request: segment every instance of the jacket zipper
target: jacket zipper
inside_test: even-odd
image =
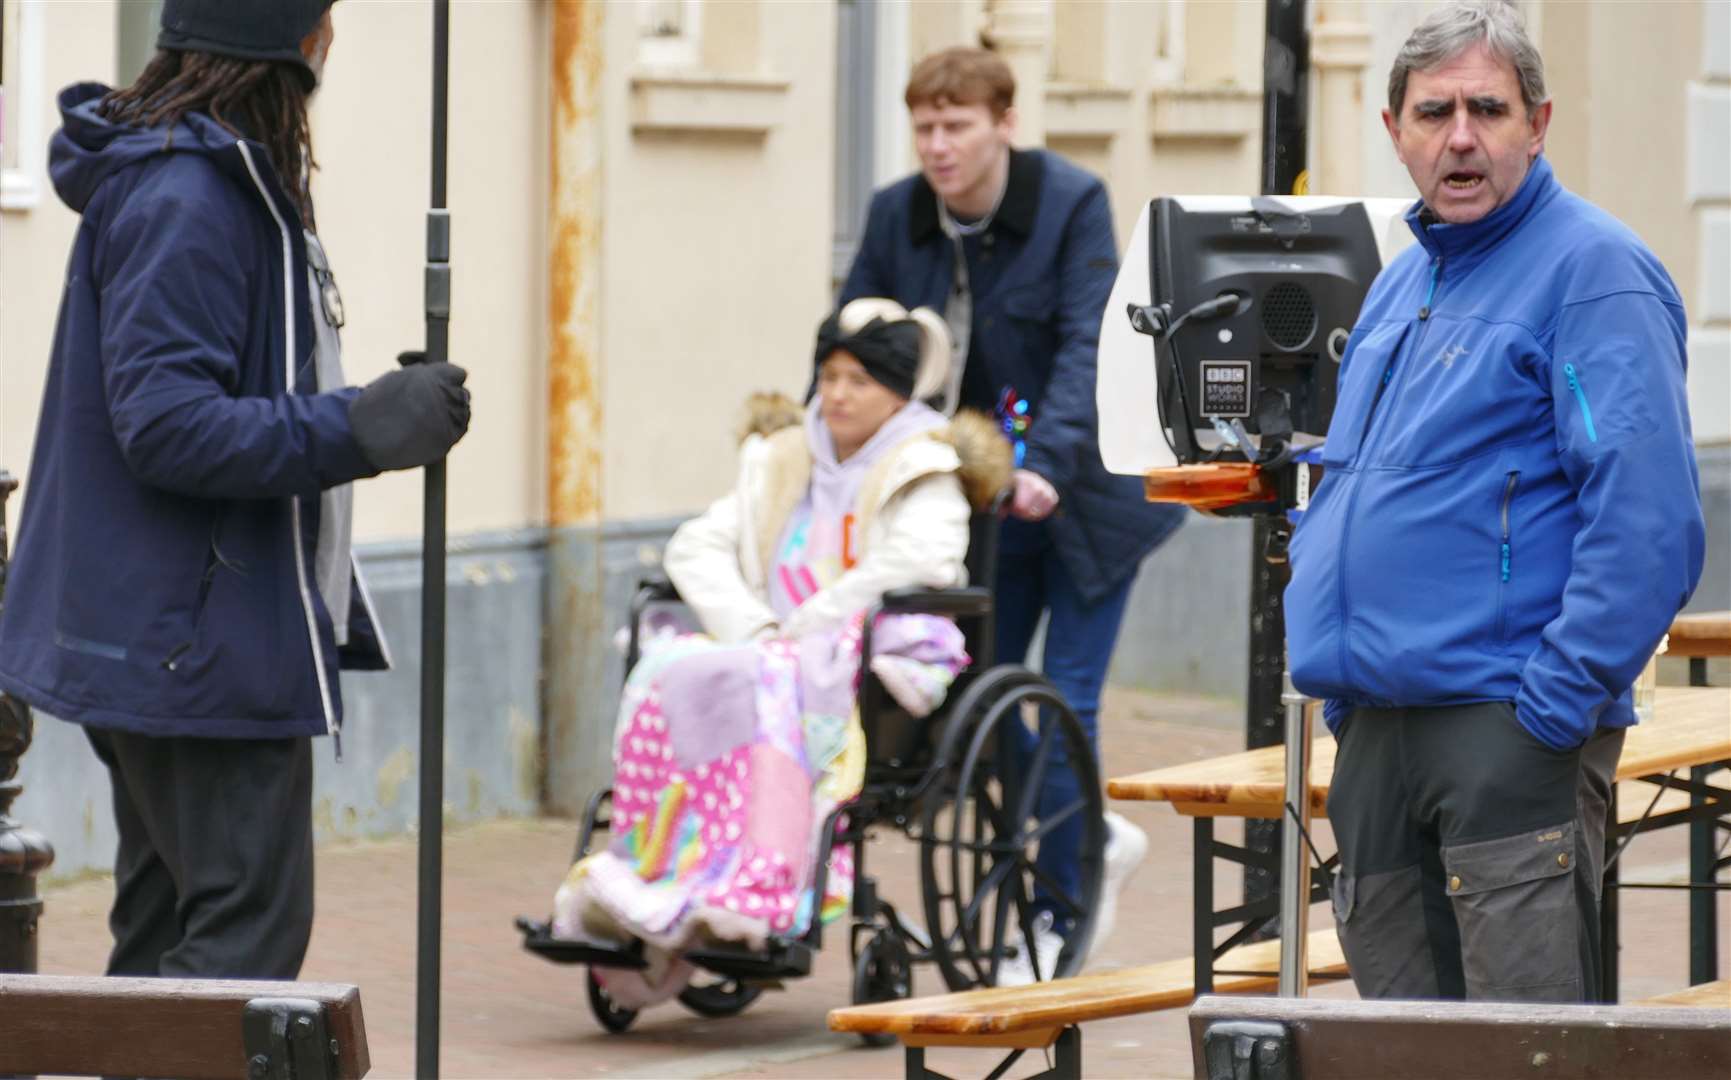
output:
[[[1361,432],[1358,455],[1358,462],[1367,463],[1370,433],[1381,402],[1393,381],[1402,349],[1397,348],[1386,366]],[[1341,557],[1337,562],[1338,584],[1337,593],[1342,623],[1347,619],[1349,596],[1346,582],[1345,565],[1352,520],[1360,488],[1355,482],[1347,507],[1342,529]],[[1439,281],[1442,259],[1440,255],[1432,260],[1430,277],[1425,300],[1417,314],[1421,325],[1419,337],[1408,352],[1415,355],[1421,344],[1432,310],[1432,306]],[[1350,659],[1345,636],[1343,632],[1339,637],[1339,655],[1342,678],[1346,678]]]
[[[301,525],[301,499],[290,495],[291,521],[291,544],[294,552],[297,580],[327,733],[333,736],[337,759],[341,761],[340,725],[336,719],[309,587]],[[257,189],[278,228],[282,243],[285,298],[285,393],[294,394],[295,328],[293,247],[289,231],[279,209],[269,195],[245,142],[237,141],[236,146]]]
[[[1398,349],[1396,354],[1390,357],[1365,420],[1360,439],[1360,452],[1362,457],[1365,446],[1365,441],[1369,434],[1382,399],[1394,377],[1399,355]],[[1432,261],[1430,280],[1425,300],[1418,312],[1418,318],[1421,323],[1428,323],[1439,278],[1442,261],[1440,256]]]
[[[1598,441],[1596,431],[1588,401],[1580,382],[1576,369],[1572,363],[1565,363],[1564,371],[1568,385],[1576,398],[1582,414],[1589,441],[1594,443]]]
[[[1495,639],[1499,646],[1507,640],[1507,585],[1511,577],[1512,561],[1511,510],[1512,500],[1517,487],[1520,474],[1519,470],[1512,470],[1507,475],[1500,510],[1501,536],[1499,556],[1499,581]]]
[[[1501,533],[1500,580],[1505,583],[1509,581],[1511,572],[1510,513],[1510,507],[1520,474],[1517,470],[1508,474],[1501,506]]]

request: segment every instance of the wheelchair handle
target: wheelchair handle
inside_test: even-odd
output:
[[[628,643],[625,670],[628,676],[639,659],[639,632],[642,615],[649,605],[656,602],[679,601],[680,597],[677,589],[664,572],[655,572],[640,579],[630,603],[628,629]]]

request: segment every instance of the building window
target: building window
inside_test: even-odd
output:
[[[1185,54],[1185,6],[1177,0],[1165,0],[1153,45],[1153,82],[1159,86],[1176,86],[1183,82]]]
[[[45,135],[43,131],[42,40],[43,0],[0,0],[0,210],[26,210],[38,203],[45,167]]]
[[[832,284],[839,289],[858,247],[873,188],[876,106],[876,5],[858,0],[838,0],[838,9],[835,153],[835,207],[832,246]]]
[[[639,63],[648,67],[696,67],[699,57],[698,47],[702,7],[697,0],[636,0],[639,35]]]
[[[156,54],[156,42],[159,32],[163,0],[129,0],[116,5],[117,31],[116,86],[130,86]]]

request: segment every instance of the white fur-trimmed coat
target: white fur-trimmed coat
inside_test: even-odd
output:
[[[988,417],[964,411],[941,429],[910,437],[889,450],[866,474],[854,509],[858,562],[778,623],[769,601],[768,580],[776,543],[809,486],[812,462],[798,407],[784,397],[753,397],[734,490],[677,529],[664,554],[667,575],[713,637],[731,643],[770,634],[798,635],[839,627],[890,589],[912,586],[946,587],[965,584],[970,508],[985,508],[1008,483],[1012,469],[1011,447]]]

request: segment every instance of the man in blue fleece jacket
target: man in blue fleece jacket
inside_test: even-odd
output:
[[[1340,745],[1328,809],[1341,851],[1334,912],[1353,979],[1363,996],[1578,1001],[1594,997],[1599,980],[1598,912],[1606,807],[1625,728],[1635,722],[1629,688],[1698,580],[1706,545],[1685,391],[1685,315],[1674,284],[1653,254],[1619,221],[1562,188],[1541,152],[1551,112],[1540,57],[1511,5],[1477,2],[1442,8],[1415,28],[1392,67],[1385,124],[1422,197],[1406,216],[1420,243],[1390,262],[1371,289],[1348,347],[1324,457],[1326,478],[1295,537],[1286,617],[1293,679],[1301,691],[1321,698]]]

